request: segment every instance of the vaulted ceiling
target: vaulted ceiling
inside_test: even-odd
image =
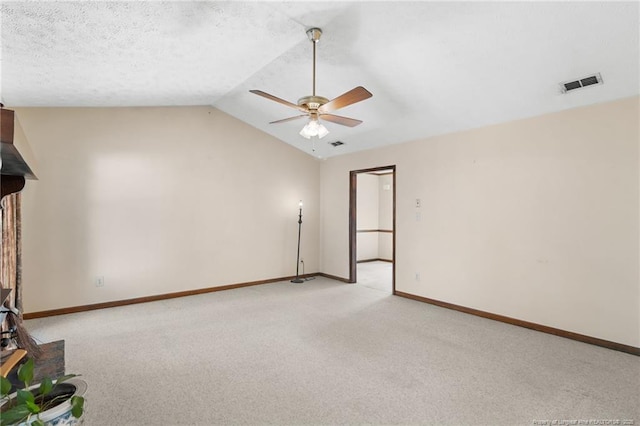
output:
[[[640,46],[638,2],[368,2],[256,2],[167,2],[147,1],[127,2],[81,1],[59,2],[12,2],[2,0],[0,17],[2,37],[0,94],[6,106],[145,106],[212,105],[306,152],[321,158],[638,95]],[[361,84],[373,93],[373,97],[335,112],[365,121],[353,129],[325,122],[330,132],[324,139],[308,141],[298,134],[306,120],[269,125],[273,121],[299,114],[294,110],[248,92],[257,88],[294,103],[312,92],[312,45],[304,31],[319,26],[324,32],[317,46],[317,94],[331,99]],[[599,72],[605,83],[563,93],[559,83],[588,76]],[[339,140],[345,144],[334,149],[329,143]]]

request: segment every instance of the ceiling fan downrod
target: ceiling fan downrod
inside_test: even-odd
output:
[[[306,33],[309,39],[313,44],[313,63],[312,84],[313,82],[312,91],[312,96],[315,97],[316,95],[316,44],[320,39],[322,32],[320,28],[312,28],[308,30],[307,29]]]

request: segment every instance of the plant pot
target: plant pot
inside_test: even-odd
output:
[[[83,423],[83,418],[78,419],[73,416],[71,411],[72,407],[70,400],[72,396],[77,396],[84,397],[87,390],[87,383],[78,377],[74,377],[67,380],[58,386],[63,387],[71,387],[70,393],[67,399],[61,403],[51,408],[40,413],[39,419],[47,426],[65,426],[78,425]],[[29,421],[20,423],[16,426],[29,426],[38,418],[34,415]],[[28,388],[33,391],[39,387],[39,383]],[[10,396],[11,400],[16,397],[15,393]]]

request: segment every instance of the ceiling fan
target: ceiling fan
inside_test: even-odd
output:
[[[322,32],[320,28],[312,28],[306,31],[309,40],[313,43],[313,88],[312,95],[300,98],[296,104],[287,101],[262,91],[258,90],[250,90],[250,92],[302,112],[305,114],[274,121],[268,124],[282,123],[306,117],[310,120],[301,131],[300,135],[308,139],[315,135],[321,138],[330,132],[320,123],[320,119],[328,121],[333,123],[350,127],[354,127],[362,123],[362,121],[346,117],[330,114],[334,111],[372,97],[372,94],[363,87],[359,86],[331,100],[320,96],[316,96],[316,44],[320,39]]]

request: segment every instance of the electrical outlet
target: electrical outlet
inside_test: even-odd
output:
[[[94,283],[96,287],[103,287],[104,285],[104,278],[103,276],[99,276],[95,278]]]

